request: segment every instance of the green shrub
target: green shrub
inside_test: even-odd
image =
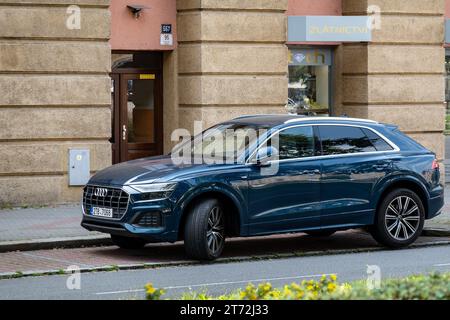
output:
[[[380,288],[369,290],[365,281],[361,281],[339,284],[335,275],[328,276],[324,276],[319,280],[306,280],[299,283],[293,283],[280,288],[273,288],[270,283],[262,283],[257,286],[250,284],[244,289],[237,291],[233,293],[216,297],[210,296],[206,292],[198,293],[189,293],[182,296],[182,300],[450,300],[450,273],[441,274],[439,273],[432,273],[428,275],[422,275],[412,276],[400,279],[389,279],[382,282]],[[165,291],[154,289],[150,283],[147,287],[147,299],[159,299]]]
[[[446,300],[450,299],[450,273],[443,274],[435,273],[424,275],[413,276],[401,279],[392,279],[383,281],[380,288],[370,291],[365,288],[365,286],[360,286],[351,291],[345,298],[348,299],[362,299],[385,300]]]
[[[153,287],[152,283],[148,283],[145,287],[146,292],[146,296],[147,300],[160,300],[160,298],[163,294],[164,296],[165,291],[161,289],[157,289]]]

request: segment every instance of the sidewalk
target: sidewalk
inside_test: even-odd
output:
[[[98,245],[105,245],[111,243],[108,235],[94,232],[90,232],[84,229],[80,226],[81,218],[81,209],[79,205],[66,205],[62,206],[39,208],[15,209],[10,209],[0,210],[0,252],[20,250],[51,249],[57,247],[76,247]],[[449,236],[450,232],[450,184],[446,189],[446,204],[442,215],[432,220],[426,222],[424,235],[429,236]]]
[[[80,225],[82,215],[80,205],[65,205],[60,206],[40,208],[12,209],[0,210],[0,252],[17,250],[48,249],[56,247],[78,247],[86,245],[101,245],[110,243],[109,236],[104,234],[86,231]]]

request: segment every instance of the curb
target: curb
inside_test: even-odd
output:
[[[79,273],[123,271],[130,270],[140,270],[173,267],[189,266],[207,264],[219,264],[256,261],[265,260],[271,260],[302,257],[349,254],[356,253],[364,253],[384,251],[390,251],[383,247],[371,247],[369,248],[362,248],[344,249],[328,250],[304,252],[291,252],[279,254],[270,254],[255,256],[244,256],[220,258],[214,261],[206,262],[191,260],[170,261],[164,262],[113,265],[86,267],[80,268]],[[38,270],[21,271],[0,273],[0,280],[14,279],[17,278],[62,275],[69,275],[73,273],[65,270]],[[402,250],[413,249],[427,247],[445,246],[450,245],[450,240],[437,241],[414,244]]]
[[[442,228],[424,228],[421,235],[423,236],[436,237],[450,237],[450,229]]]
[[[50,249],[63,248],[77,248],[81,247],[94,246],[111,245],[112,243],[111,239],[102,235],[98,235],[94,236],[70,237],[64,238],[57,238],[37,239],[14,241],[4,241],[0,242],[0,253],[15,251],[29,251]]]

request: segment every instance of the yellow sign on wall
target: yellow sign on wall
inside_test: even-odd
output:
[[[155,75],[156,74],[140,74],[140,79],[143,80],[154,80],[156,78]]]

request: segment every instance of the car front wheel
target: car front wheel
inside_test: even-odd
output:
[[[425,219],[425,212],[423,204],[420,198],[413,191],[406,189],[399,189],[391,192],[383,199],[379,207],[376,217],[375,225],[370,228],[370,232],[376,241],[383,245],[394,248],[398,248],[405,247],[413,243],[420,235],[422,231]]]
[[[188,214],[187,220],[185,226],[184,239],[185,249],[188,256],[195,259],[202,260],[213,260],[219,257],[223,250],[225,243],[225,220],[223,207],[217,199],[206,199],[194,205]]]

